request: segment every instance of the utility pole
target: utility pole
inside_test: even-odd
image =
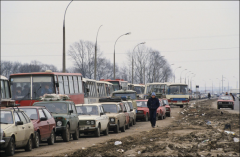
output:
[[[97,60],[97,40],[99,29],[100,29],[102,25],[98,28],[96,39],[95,46],[95,56],[94,69],[94,78],[96,81],[96,74]]]
[[[222,94],[223,92],[223,74],[222,76]]]

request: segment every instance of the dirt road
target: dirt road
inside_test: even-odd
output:
[[[212,108],[212,103],[216,100],[208,100],[206,101],[197,102],[188,107],[183,108],[174,120],[171,125],[167,125],[166,127],[153,129],[129,136],[114,138],[97,145],[84,149],[80,149],[67,154],[67,156],[138,156],[207,156],[239,156],[239,130],[240,126],[239,119],[239,114],[230,113],[226,111],[222,111]],[[226,124],[231,126],[231,132],[227,132],[230,128],[225,128]],[[123,143],[119,145],[115,145],[115,141],[119,141]],[[64,154],[59,154],[59,156],[64,156]]]
[[[106,136],[102,135],[101,137],[97,138],[90,136],[84,136],[84,135],[78,140],[72,140],[68,143],[64,142],[59,138],[61,140],[58,140],[55,144],[50,146],[46,143],[41,143],[39,148],[34,149],[30,152],[25,152],[24,149],[17,149],[15,155],[13,156],[55,156],[60,154],[63,155],[71,153],[80,149],[90,147],[108,140],[114,139],[118,140],[124,137],[129,136],[135,135],[143,131],[147,132],[152,129],[150,122],[144,122],[138,121],[137,124],[131,127],[125,132],[120,132],[117,134],[110,132],[108,136]],[[158,120],[156,124],[157,128],[161,129],[168,126],[175,120],[178,113],[181,109],[179,108],[173,108],[171,113],[171,117],[167,117],[166,119],[162,120]],[[5,156],[5,152],[1,152],[0,156]]]

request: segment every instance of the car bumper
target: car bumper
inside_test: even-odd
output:
[[[136,117],[136,119],[142,119],[146,117],[144,114],[137,114]]]
[[[116,124],[110,124],[109,126],[110,128],[114,128],[118,125]]]
[[[230,104],[222,105],[222,104],[217,106],[220,108],[231,108],[235,105]]]
[[[80,124],[79,132],[92,132],[97,130],[97,127],[89,126],[81,126]]]
[[[0,142],[0,148],[6,148],[11,138],[12,137],[3,137],[3,138]]]

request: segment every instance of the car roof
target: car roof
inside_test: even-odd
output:
[[[148,101],[148,99],[144,99],[146,100],[135,100],[138,101]]]
[[[101,105],[104,104],[116,104],[116,105],[120,103],[121,102],[102,102],[100,103],[94,103],[97,104]]]
[[[21,106],[17,108],[36,108],[34,109],[39,108],[46,108],[43,106]]]
[[[99,106],[103,104],[98,103],[94,103],[92,104],[78,104],[74,106]]]
[[[71,101],[39,101],[41,102],[36,102],[33,104],[41,104],[54,103],[66,103],[66,104],[70,102],[73,102]]]

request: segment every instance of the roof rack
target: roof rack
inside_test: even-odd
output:
[[[68,95],[60,94],[44,94],[43,97],[40,98],[40,100],[45,101],[60,101],[71,100],[69,96]]]

